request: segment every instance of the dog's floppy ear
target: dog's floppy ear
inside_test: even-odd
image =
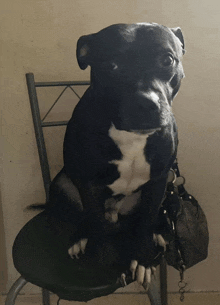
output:
[[[180,27],[175,27],[177,28],[171,28],[171,31],[175,34],[182,44],[183,54],[185,53],[185,47],[183,35]]]
[[[80,37],[77,43],[77,50],[76,54],[78,63],[80,68],[83,70],[85,70],[88,66],[90,64],[91,56],[91,41],[92,35],[88,35]]]

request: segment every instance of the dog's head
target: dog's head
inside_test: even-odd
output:
[[[114,113],[114,117],[113,122],[118,129],[133,130],[147,130],[166,126],[170,118],[172,101],[179,89],[181,80],[184,76],[181,60],[184,50],[184,42],[182,33],[180,28],[171,29],[154,23],[139,23],[137,24],[118,24],[110,26],[97,33],[81,37],[78,41],[77,50],[77,57],[79,65],[81,69],[86,69],[89,64],[91,67],[91,80],[92,88],[98,92],[109,105],[109,111]]]

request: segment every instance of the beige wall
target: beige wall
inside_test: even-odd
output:
[[[219,101],[220,91],[219,81],[220,29],[220,5],[218,0],[192,0],[188,1],[164,0],[157,1],[137,0],[74,0],[32,0],[9,1],[1,0],[1,85],[2,117],[1,124],[4,144],[3,159],[2,204],[4,219],[8,273],[8,288],[18,275],[13,266],[11,255],[11,250],[14,239],[19,230],[33,215],[22,210],[31,203],[44,202],[44,194],[35,141],[25,79],[25,73],[34,71],[37,81],[68,80],[88,79],[90,71],[82,71],[78,68],[75,56],[75,48],[78,37],[96,31],[110,24],[124,22],[157,22],[171,27],[180,26],[184,32],[187,53],[184,58],[185,76],[181,90],[176,99],[174,108],[179,128],[180,145],[179,150],[179,161],[181,169],[187,180],[187,189],[194,194],[201,204],[208,217],[210,232],[210,243],[209,258],[187,272],[187,279],[190,290],[195,291],[220,290],[220,203],[219,187],[220,165],[219,157],[220,143],[220,105]],[[62,138],[64,130],[60,128],[58,132],[49,131],[49,153],[53,160],[53,169],[57,170],[61,165]],[[169,289],[173,291],[177,290],[177,272],[169,268]],[[64,115],[69,115],[64,108],[59,110]],[[30,285],[29,289],[33,292],[35,288]]]

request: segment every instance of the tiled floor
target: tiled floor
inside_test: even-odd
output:
[[[92,305],[135,305],[150,305],[146,294],[122,294],[116,293],[109,296],[95,299],[85,304]],[[186,293],[184,302],[179,301],[179,294],[168,294],[168,304],[171,305],[220,305],[220,293],[206,293]],[[21,295],[17,297],[16,305],[28,305],[37,304],[41,305],[42,304],[40,295],[31,295],[27,296]],[[74,302],[70,302],[61,300],[59,305],[68,305],[72,304],[77,305],[82,305],[86,303]],[[51,295],[51,305],[56,305],[58,299],[55,295]],[[0,305],[4,305],[5,296],[0,296]]]

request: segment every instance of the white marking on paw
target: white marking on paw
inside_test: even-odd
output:
[[[69,248],[68,253],[69,254],[71,258],[75,258],[79,259],[79,255],[80,253],[84,254],[85,252],[85,250],[88,240],[89,239],[86,238],[82,239],[78,242],[73,245],[73,246]]]
[[[148,290],[151,283],[152,276],[153,272],[152,273],[152,268],[146,268],[145,271],[145,276],[144,281],[142,285],[146,291]]]
[[[130,270],[132,273],[132,280],[135,280],[136,268],[137,270],[138,262],[136,260],[132,260],[130,266]]]
[[[126,277],[126,276],[123,272],[121,275],[121,279],[120,280],[123,287],[127,286]]]
[[[130,266],[130,270],[132,273],[132,278],[134,281],[136,277],[136,279],[137,283],[141,285],[146,289],[144,290],[148,290],[151,282],[152,276],[155,276],[156,270],[156,268],[152,266],[152,267],[145,268],[144,266],[138,264],[138,261],[134,260],[132,260]]]
[[[167,243],[164,239],[161,234],[153,234],[153,239],[156,245],[158,245],[164,248],[164,251],[166,251],[166,247]]]
[[[137,282],[139,285],[143,285],[145,277],[145,272],[146,268],[144,266],[140,265],[138,265],[136,273],[136,278]]]

